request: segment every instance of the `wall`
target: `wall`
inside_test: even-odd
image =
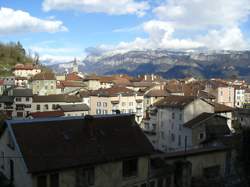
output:
[[[35,80],[32,82],[32,86],[33,94],[44,95],[48,95],[55,94],[57,93],[56,88],[56,80]]]
[[[3,151],[4,153],[4,159],[0,157],[1,161],[1,166],[3,162],[4,163],[4,167],[0,166],[0,172],[4,174],[9,180],[10,178],[10,160],[13,160],[14,164],[14,186],[17,187],[31,187],[32,185],[31,175],[27,173],[27,169],[24,161],[21,156],[20,151],[19,153],[18,148],[15,144],[15,146],[14,150],[12,149],[7,145],[9,141],[9,132],[7,127],[5,131],[2,135],[0,141],[0,153],[1,155]]]
[[[95,166],[95,184],[91,186],[93,187],[123,187],[127,186],[132,187],[136,184],[141,184],[146,182],[148,175],[149,161],[149,157],[140,157],[138,160],[138,172],[137,176],[129,178],[123,178],[122,173],[122,161],[103,164],[102,164]],[[75,186],[76,181],[75,170],[65,170],[67,171],[60,172],[59,175],[60,187],[71,187]],[[36,176],[33,176],[33,187],[36,187]],[[48,174],[47,177],[47,184],[49,184],[49,179]],[[50,187],[49,185],[47,186]]]

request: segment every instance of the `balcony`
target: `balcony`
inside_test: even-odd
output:
[[[4,106],[4,110],[13,110],[15,108],[12,106]]]

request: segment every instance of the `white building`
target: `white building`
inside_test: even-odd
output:
[[[15,67],[13,72],[16,77],[22,77],[29,78],[35,75],[40,73],[41,71],[41,69],[36,66],[35,66],[31,64],[17,64]]]
[[[192,148],[192,133],[190,129],[182,126],[187,122],[196,117],[202,113],[206,112],[210,113],[214,113],[214,107],[206,102],[200,99],[194,97],[182,96],[167,96],[167,97],[157,102],[151,107],[150,107],[146,118],[144,121],[144,126],[143,128],[147,136],[156,149],[167,152],[170,151],[182,150]]]
[[[8,93],[8,95],[13,97],[14,100],[13,107],[12,117],[15,118],[25,118],[28,114],[32,112],[32,108],[33,96],[32,91],[31,89],[23,88],[14,88],[16,89],[11,89]]]
[[[243,108],[245,101],[245,89],[240,87],[235,87],[235,107],[242,108]]]

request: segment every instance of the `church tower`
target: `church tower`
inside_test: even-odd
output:
[[[78,66],[76,58],[75,57],[73,64],[73,72],[76,72],[77,74],[78,70]]]

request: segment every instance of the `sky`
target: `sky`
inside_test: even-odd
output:
[[[70,61],[75,58],[82,59],[86,56],[93,54],[97,55],[109,53],[117,53],[140,49],[156,49],[161,48],[175,50],[192,50],[197,49],[220,50],[250,50],[250,0],[137,0],[32,0],[0,0],[0,42],[8,43],[20,41],[28,52],[33,54],[38,52],[41,60],[48,60],[52,62],[59,62]]]

